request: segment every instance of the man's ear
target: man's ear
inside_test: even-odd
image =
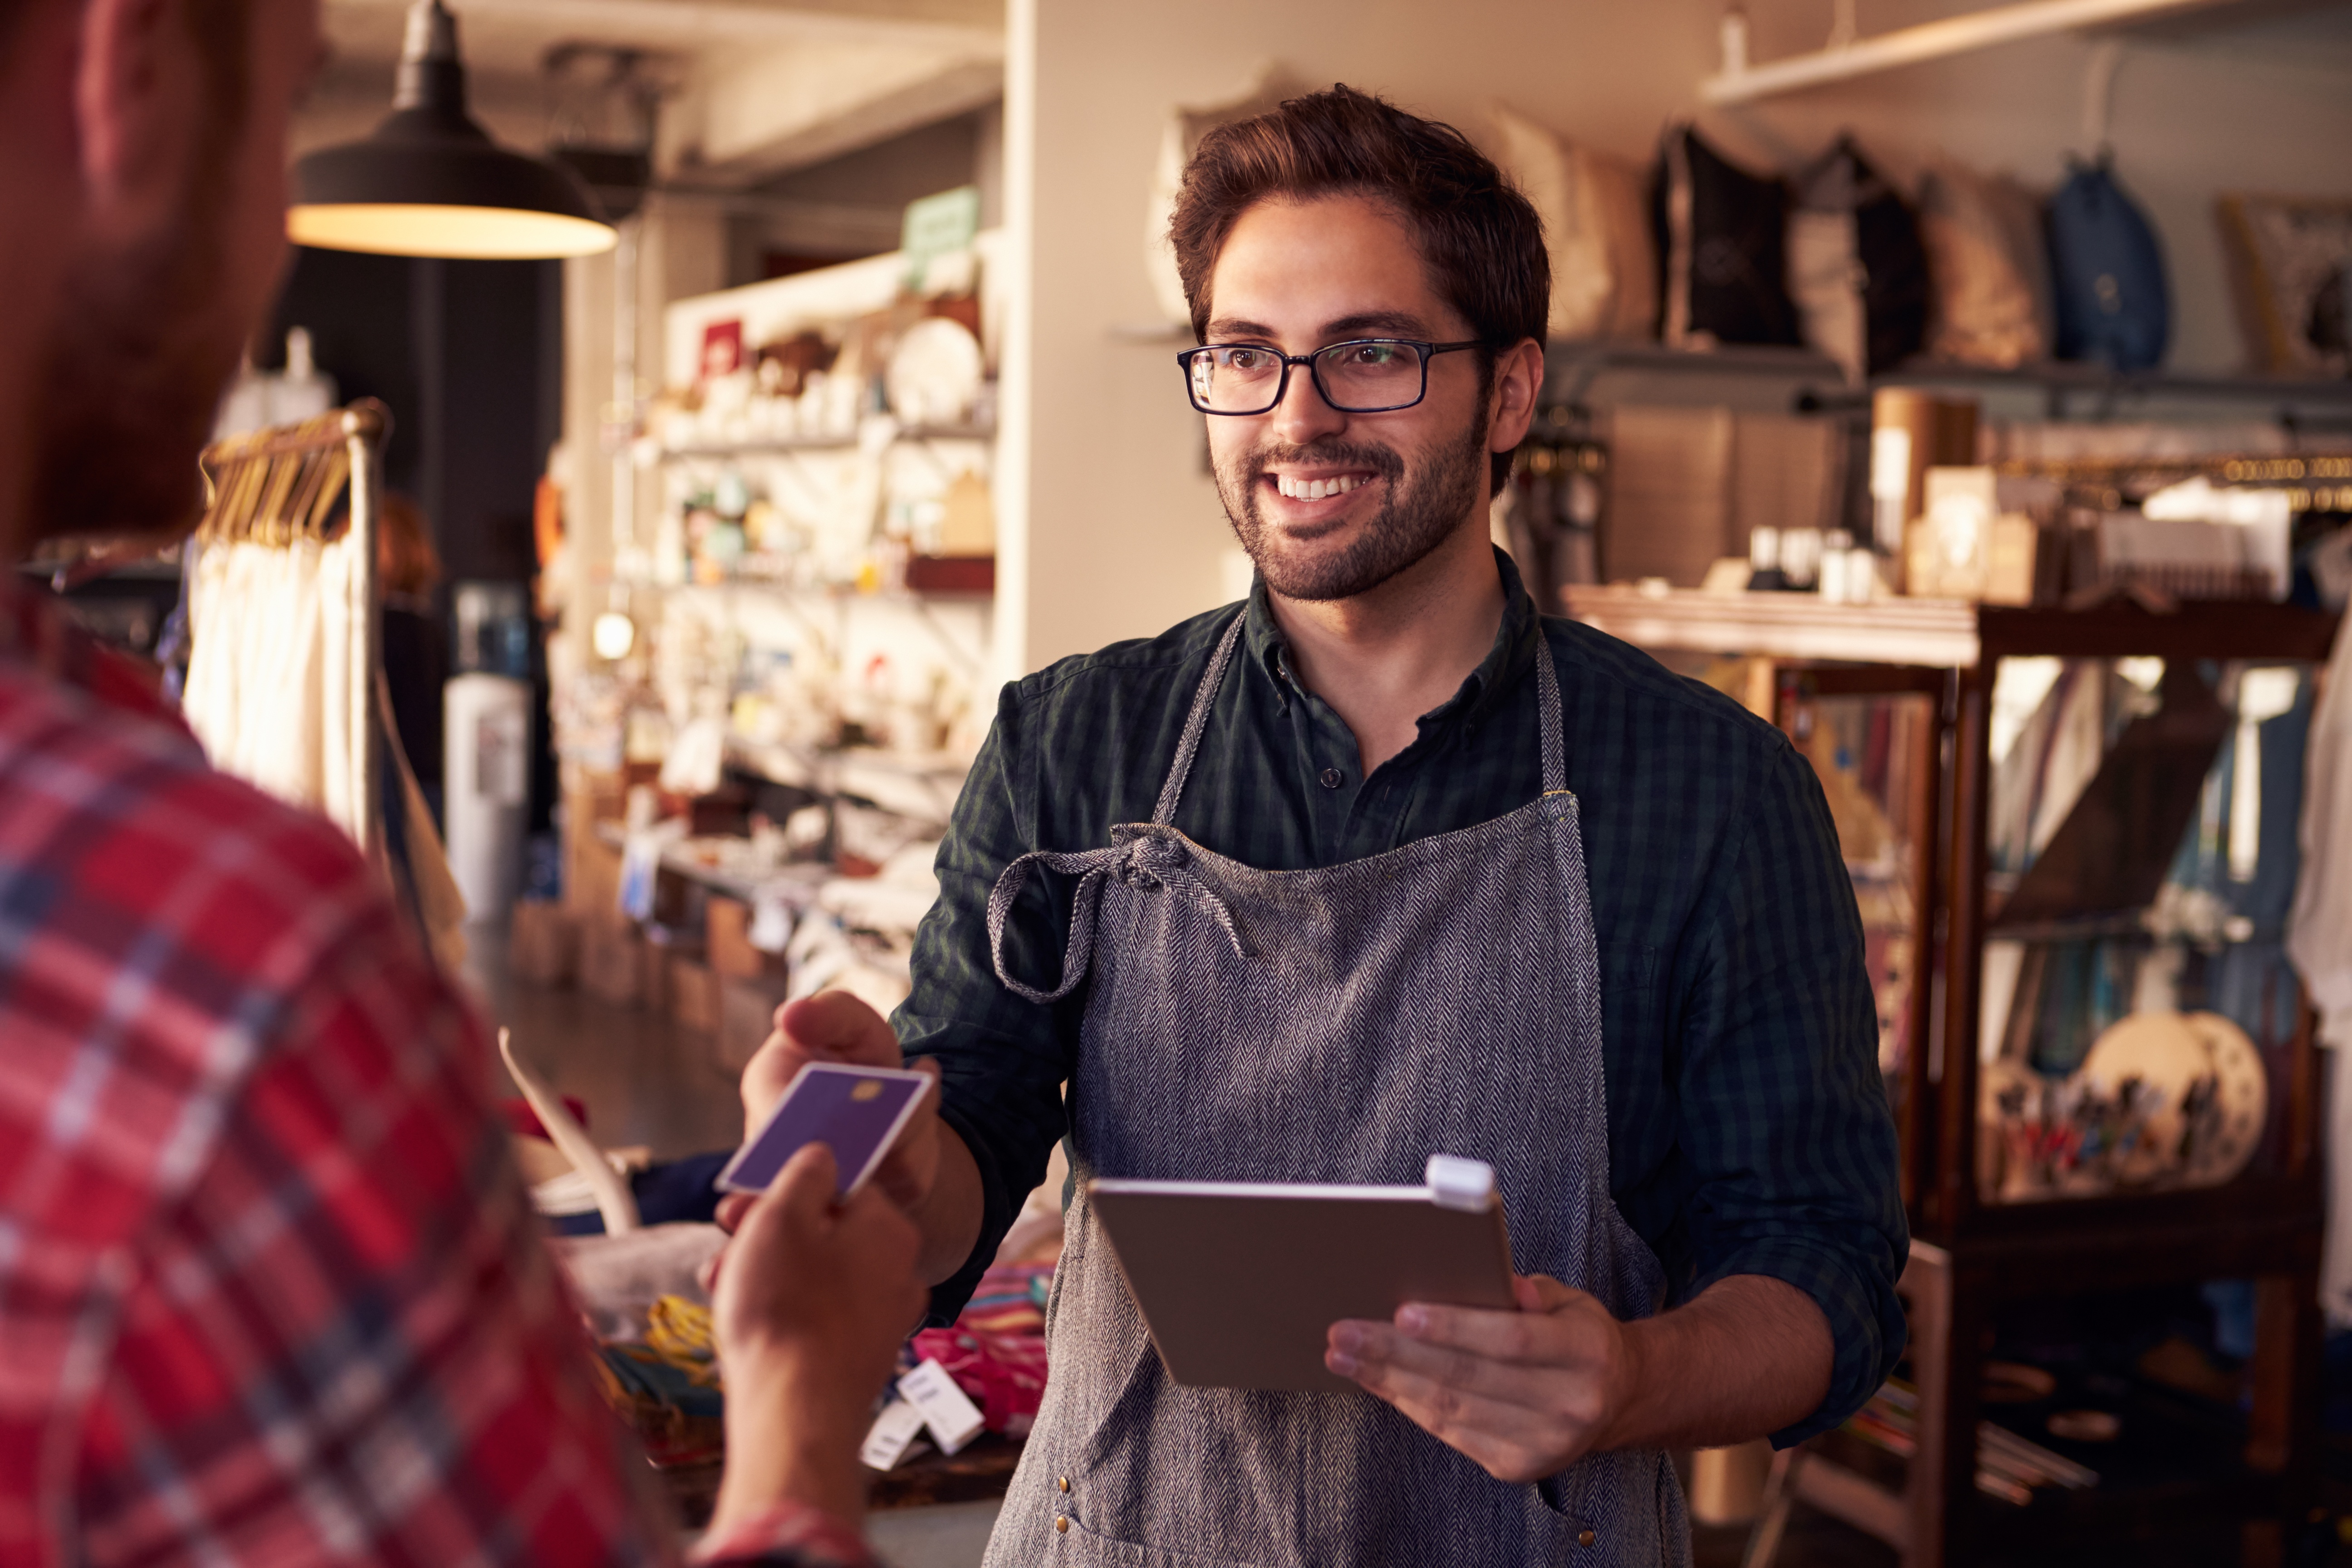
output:
[[[136,226],[163,215],[181,193],[182,161],[192,155],[203,108],[201,69],[183,0],[81,0],[80,42],[73,91],[80,176],[93,213],[101,224]]]
[[[1535,340],[1526,339],[1497,356],[1489,407],[1489,450],[1496,453],[1513,450],[1521,443],[1531,425],[1543,385],[1545,371],[1543,345]]]

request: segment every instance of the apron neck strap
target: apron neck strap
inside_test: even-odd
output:
[[[1218,645],[1197,689],[1182,731],[1175,757],[1154,813],[1154,824],[1170,826],[1189,774],[1213,700],[1244,631],[1247,616],[1246,605],[1234,617]]]
[[[1152,819],[1156,825],[1170,826],[1181,795],[1213,700],[1244,629],[1246,608],[1232,621],[1215,649],[1196,691],[1177,751]],[[1567,791],[1563,718],[1557,674],[1549,639],[1538,619],[1534,663],[1538,693],[1542,790],[1549,795]]]
[[[1547,795],[1562,793],[1568,790],[1564,752],[1564,723],[1555,662],[1547,635],[1538,617],[1536,627],[1537,640],[1535,662],[1538,693],[1542,789]]]

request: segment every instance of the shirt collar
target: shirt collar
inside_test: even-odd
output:
[[[1474,725],[1482,722],[1495,705],[1530,668],[1540,634],[1540,617],[1511,556],[1497,547],[1495,552],[1505,598],[1504,611],[1492,648],[1451,699],[1423,717],[1423,722],[1461,721]],[[1244,641],[1254,660],[1268,675],[1286,707],[1296,688],[1286,666],[1286,642],[1272,610],[1263,578],[1255,574],[1246,607]]]

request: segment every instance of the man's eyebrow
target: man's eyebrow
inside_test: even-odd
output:
[[[1426,323],[1414,314],[1401,311],[1371,311],[1347,316],[1324,323],[1321,335],[1327,342],[1366,334],[1393,334],[1420,337],[1427,332]]]
[[[1223,318],[1209,321],[1206,331],[1206,339],[1211,342],[1221,342],[1242,338],[1273,339],[1276,335],[1272,329],[1262,323],[1236,319]]]
[[[1421,336],[1428,332],[1425,321],[1409,311],[1362,311],[1328,321],[1320,327],[1318,342],[1325,344],[1370,334]],[[1248,338],[1273,340],[1279,335],[1265,323],[1237,319],[1218,319],[1209,323],[1207,336],[1212,342]]]

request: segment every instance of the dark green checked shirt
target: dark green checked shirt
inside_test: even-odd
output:
[[[1451,700],[1419,720],[1419,738],[1366,778],[1346,722],[1287,676],[1285,644],[1260,584],[1247,605],[1244,656],[1220,687],[1174,825],[1203,847],[1269,870],[1326,867],[1501,816],[1540,794],[1535,656],[1555,659],[1563,700],[1570,786],[1578,796],[1600,960],[1612,1188],[1621,1213],[1663,1259],[1675,1301],[1729,1274],[1772,1275],[1808,1291],[1826,1313],[1837,1347],[1832,1389],[1819,1412],[1780,1436],[1791,1440],[1834,1425],[1866,1401],[1893,1366],[1905,1335],[1894,1285],[1907,1252],[1893,1127],[1875,1066],[1876,1025],[1855,901],[1818,779],[1780,732],[1717,693],[1582,624],[1538,617],[1508,558],[1498,554],[1507,604],[1493,650]],[[984,1185],[984,1222],[972,1264],[933,1296],[939,1320],[960,1309],[1066,1129],[1059,1087],[1073,1072],[1086,990],[1052,1007],[1022,1001],[995,979],[984,915],[992,887],[1009,862],[1031,849],[1077,851],[1107,845],[1112,825],[1150,819],[1198,682],[1232,614],[1228,606],[1142,640],[1063,660],[1005,689],[994,727],[964,788],[938,862],[942,896],[917,936],[911,996],[892,1020],[909,1056],[934,1056],[943,1070],[942,1115],[970,1147]],[[1039,989],[1057,984],[1069,918],[1071,881],[1035,878],[1008,923],[1007,967]]]

